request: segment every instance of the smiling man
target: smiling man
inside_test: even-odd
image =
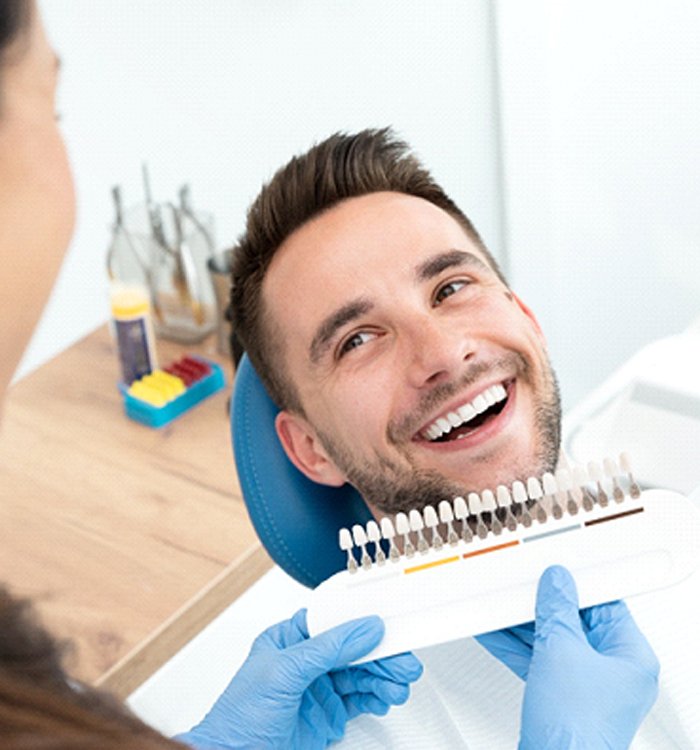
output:
[[[560,405],[555,377],[548,362],[543,335],[531,311],[513,294],[471,223],[402,144],[387,131],[365,131],[355,136],[334,135],[279,171],[251,208],[248,230],[239,247],[233,287],[234,324],[256,368],[281,410],[275,425],[282,444],[295,466],[313,481],[331,485],[354,484],[376,515],[392,513],[554,470],[560,441]]]
[[[233,326],[269,393],[281,409],[275,421],[279,438],[293,464],[314,482],[334,486],[353,484],[377,518],[553,470],[559,457],[561,411],[556,381],[547,357],[543,335],[531,311],[514,294],[471,223],[400,140],[388,130],[367,130],[354,135],[336,134],[290,162],[274,175],[250,208],[246,230],[235,252],[232,294]],[[470,639],[421,652],[425,670],[408,711],[401,713],[393,730],[422,746],[512,748],[520,735],[520,750],[573,747],[626,747],[655,698],[658,664],[622,602],[595,607],[579,614],[574,582],[566,571],[550,568],[539,583],[537,634],[530,625],[481,637],[481,644],[527,683],[523,699],[522,684]],[[388,723],[378,728],[359,721],[347,736],[350,745],[369,749],[394,745]],[[570,705],[560,699],[563,693],[576,697]],[[649,680],[649,688],[634,680],[640,675]],[[636,675],[621,687],[618,677]]]

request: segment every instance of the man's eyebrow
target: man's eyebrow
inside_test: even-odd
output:
[[[490,270],[488,265],[475,254],[467,251],[453,249],[433,256],[422,263],[416,269],[416,277],[419,282],[427,281],[433,278],[448,268],[460,266],[463,267],[472,267],[484,271]]]
[[[311,362],[317,363],[330,344],[337,331],[341,328],[372,309],[373,305],[368,299],[358,298],[340,307],[325,318],[318,327],[309,348]]]

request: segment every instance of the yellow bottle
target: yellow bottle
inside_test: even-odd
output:
[[[123,382],[128,386],[134,381],[152,372],[157,367],[154,335],[150,311],[150,300],[146,288],[140,285],[113,282],[110,289],[111,311],[121,367]]]

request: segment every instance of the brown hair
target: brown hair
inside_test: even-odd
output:
[[[57,644],[37,622],[29,602],[12,597],[4,588],[0,587],[0,734],[3,750],[143,750],[172,750],[185,746],[165,738],[133,715],[112,696],[87,686],[69,682],[61,665],[65,645]]]
[[[8,50],[23,30],[28,27],[31,15],[31,8],[29,0],[3,0],[0,4],[0,67],[5,61],[5,57]]]
[[[246,229],[234,250],[234,262],[232,274],[231,315],[235,332],[274,401],[281,407],[303,414],[303,409],[294,386],[279,365],[281,343],[265,312],[262,297],[263,280],[275,253],[287,238],[303,225],[344,200],[376,192],[398,192],[422,198],[441,208],[458,221],[470,238],[476,242],[500,278],[505,282],[503,275],[470,221],[421,164],[405,142],[397,138],[389,128],[364,130],[356,134],[336,133],[282,167],[264,187],[248,211]]]

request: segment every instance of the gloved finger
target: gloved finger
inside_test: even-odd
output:
[[[571,575],[567,569],[556,564],[546,569],[542,575],[538,585],[536,605],[535,638],[535,649],[539,642],[548,640],[553,636],[559,637],[566,634],[587,643],[578,609],[578,595],[575,583]]]
[[[300,642],[308,638],[308,632],[306,624],[306,609],[301,609],[290,619],[281,622],[269,627],[256,638],[251,648],[251,653],[272,647],[278,650],[281,650]]]
[[[290,677],[299,687],[303,687],[321,675],[333,669],[344,666],[368,653],[379,644],[384,634],[384,624],[380,617],[370,616],[344,623],[309,639],[289,647],[285,653],[287,659],[291,660]]]
[[[333,672],[329,675],[337,693],[341,695],[347,695],[355,693],[372,693],[388,704],[403,703],[408,698],[409,690],[407,683],[399,683],[384,679],[365,672],[350,669]]]
[[[592,647],[601,654],[623,658],[633,661],[649,671],[658,673],[659,669],[658,660],[652,648],[638,627],[625,603],[621,600],[583,609],[581,615],[587,630],[587,638]]]
[[[423,669],[423,665],[412,653],[408,652],[370,662],[366,662],[356,667],[351,667],[348,669],[361,669],[382,678],[396,682],[402,683],[415,681],[422,675]]]
[[[519,677],[524,680],[527,678],[532,652],[532,644],[534,640],[534,622],[500,631],[494,631],[477,636],[475,640]]]
[[[339,739],[343,736],[346,724],[349,719],[345,703],[335,691],[330,679],[325,675],[313,682],[309,688],[304,694],[299,714],[313,729],[324,725],[328,734],[328,741],[334,741]]]
[[[349,695],[343,697],[343,702],[349,719],[352,719],[359,715],[368,713],[379,716],[383,716],[387,714],[391,706],[385,703],[375,696],[371,694],[365,694],[357,693]]]

